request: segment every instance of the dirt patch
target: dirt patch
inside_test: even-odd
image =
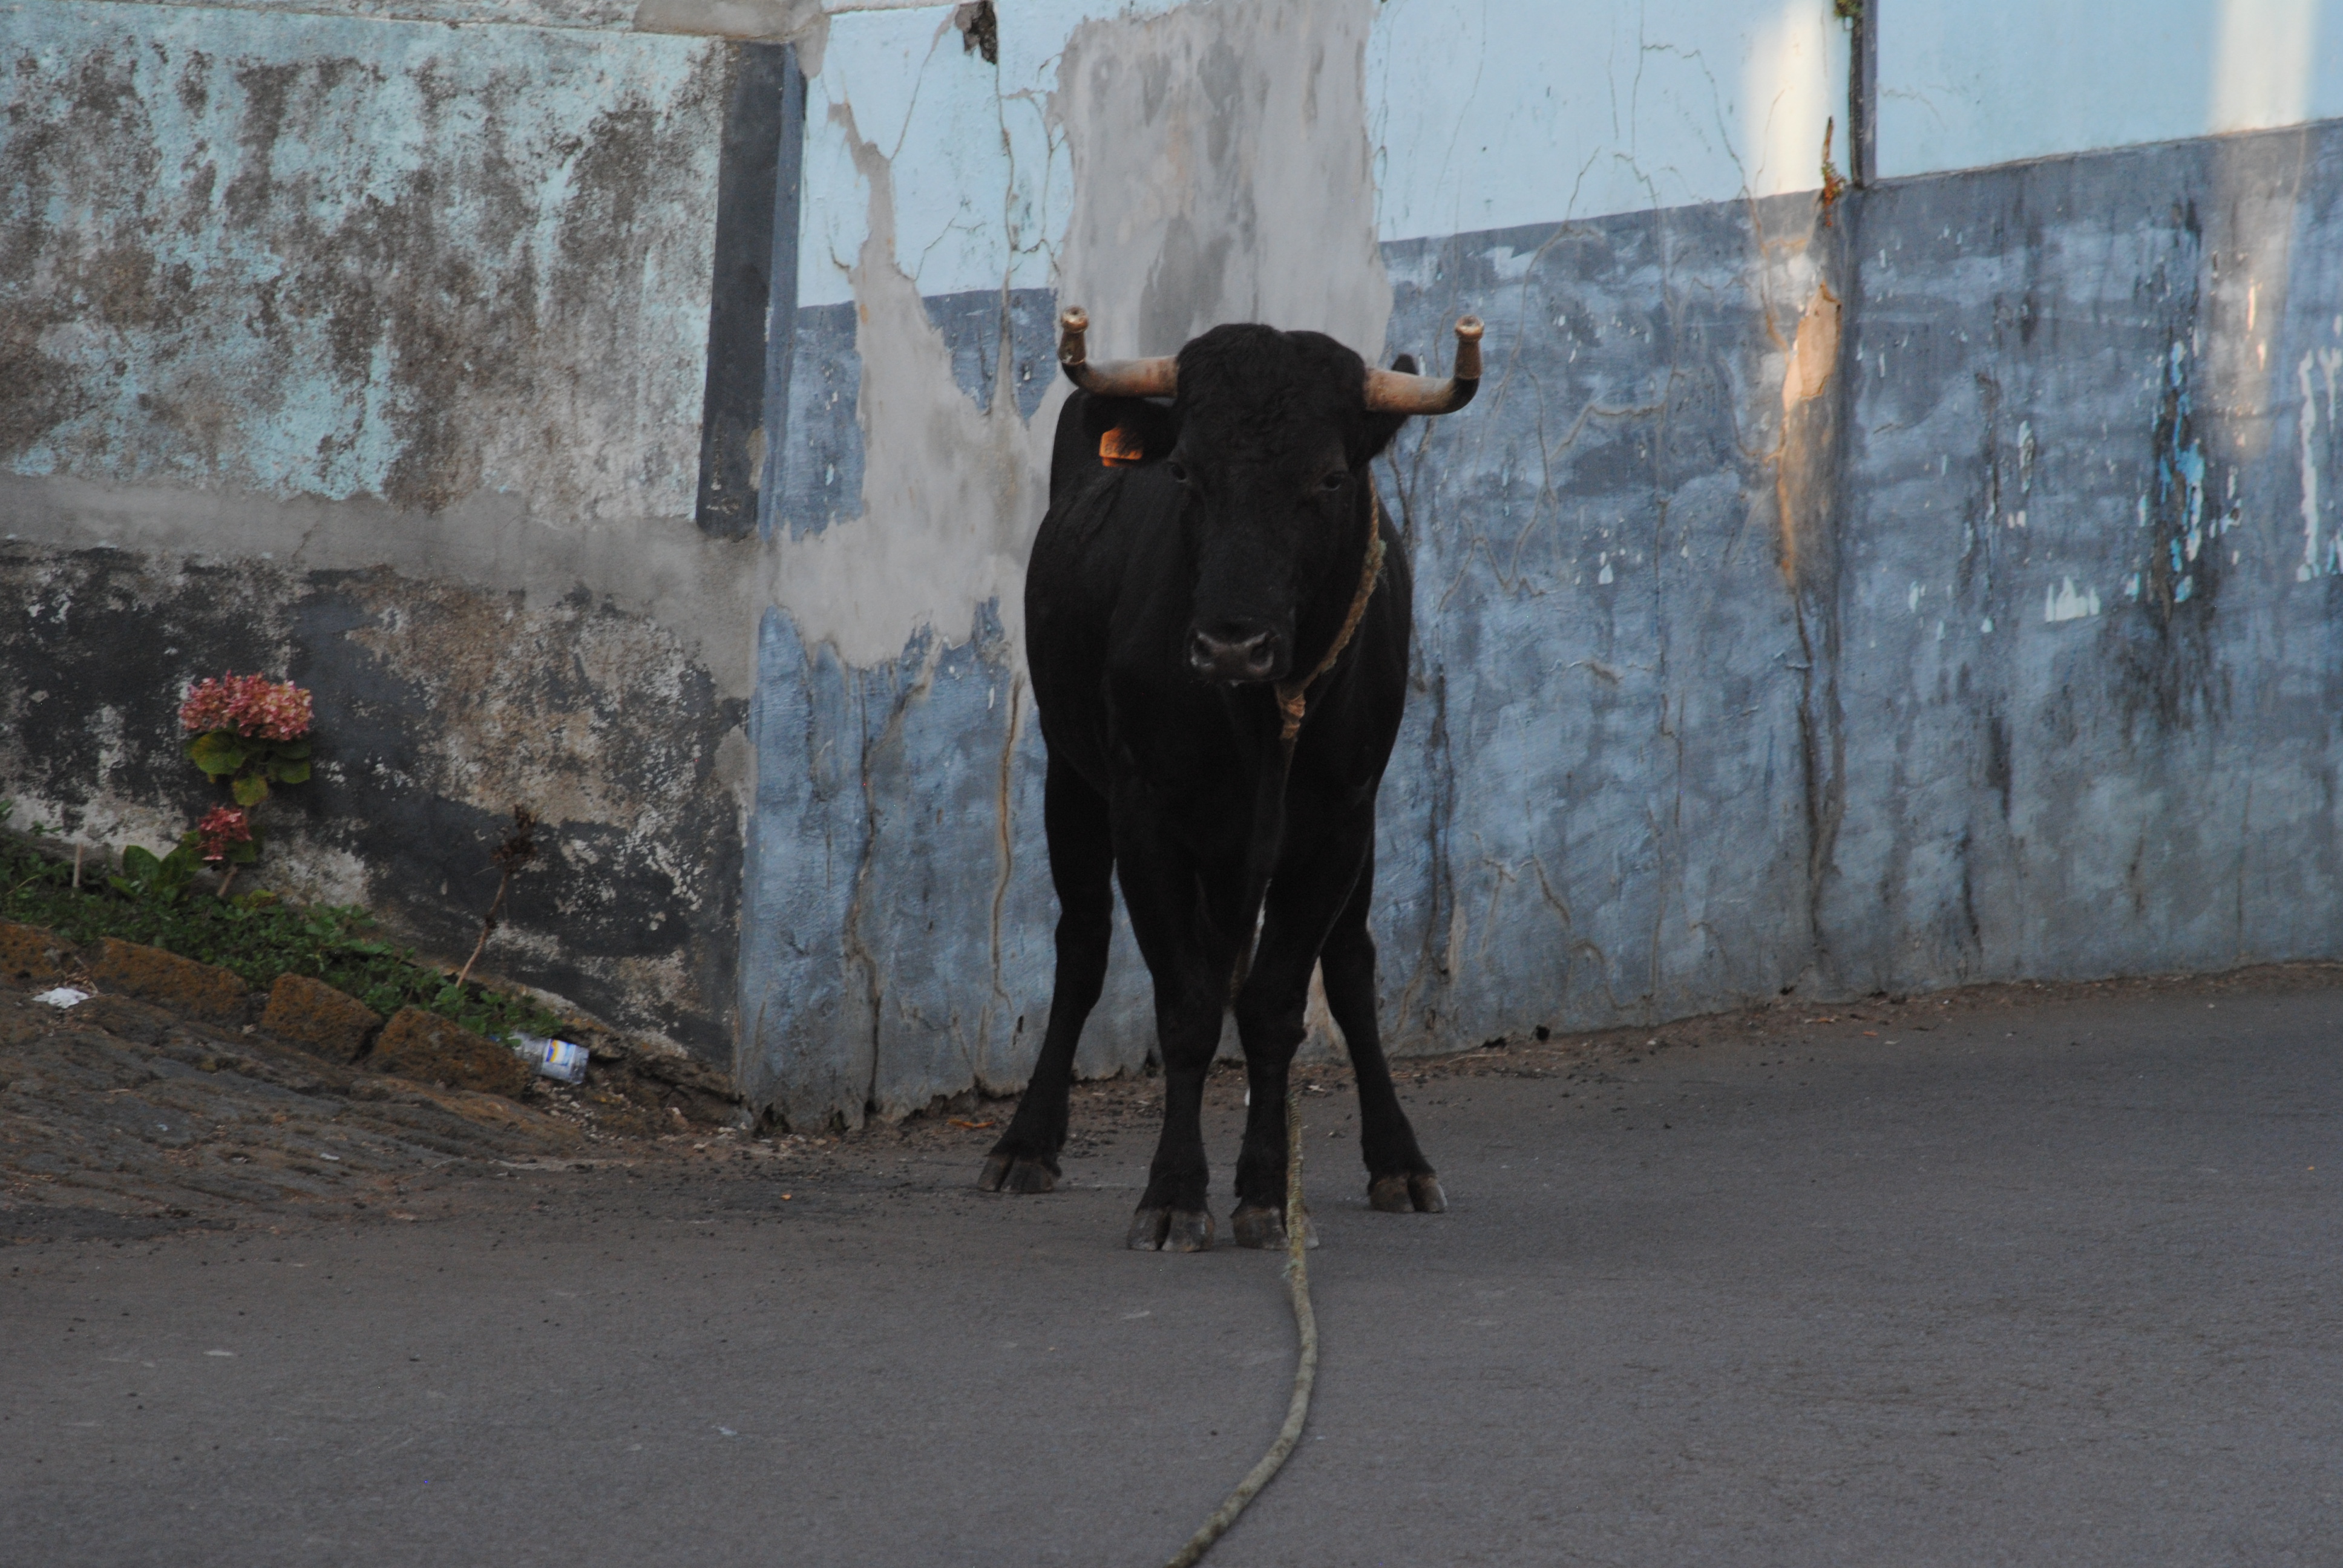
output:
[[[35,1000],[28,991],[0,984],[0,1242],[92,1237],[126,1239],[198,1227],[278,1226],[299,1215],[397,1221],[419,1217],[417,1197],[520,1170],[690,1161],[748,1141],[724,1123],[744,1120],[729,1091],[689,1060],[645,1070],[646,1051],[616,1037],[597,1037],[588,1082],[575,1087],[533,1077],[508,1049],[467,1035],[501,1060],[509,1097],[377,1071],[379,1050],[357,1063],[333,1060],[245,1023],[214,1024],[120,993],[101,994],[65,1010]],[[93,975],[73,965],[64,978],[88,987]],[[445,1040],[418,1070],[446,1064]]]

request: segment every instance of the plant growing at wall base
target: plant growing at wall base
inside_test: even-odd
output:
[[[538,821],[525,806],[517,804],[512,808],[513,826],[491,855],[491,862],[499,870],[499,882],[483,918],[482,928],[474,950],[446,992],[449,1000],[459,993],[498,922],[498,917],[513,878],[527,865],[537,859],[538,852],[533,835]]]
[[[558,1017],[528,996],[471,987],[450,988],[442,970],[411,952],[369,936],[372,918],[357,908],[296,908],[264,891],[218,899],[186,897],[181,868],[190,876],[201,859],[201,834],[192,832],[180,849],[159,858],[141,849],[124,854],[126,876],[73,885],[71,861],[38,852],[16,836],[0,836],[0,919],[45,928],[80,945],[109,936],[154,946],[233,970],[256,988],[266,989],[280,973],[294,972],[323,980],[352,995],[385,1018],[411,1004],[447,1017],[479,1033],[558,1035],[566,1028]]]
[[[141,901],[168,906],[180,900],[202,865],[199,833],[189,832],[166,854],[160,857],[136,844],[123,849],[120,872],[106,879],[115,890]]]
[[[226,781],[236,806],[250,809],[267,798],[271,785],[307,782],[311,773],[312,694],[291,681],[273,682],[259,675],[230,675],[201,680],[189,693],[179,710],[182,728],[190,734],[183,748],[190,759],[215,782]]]
[[[201,859],[208,865],[226,868],[217,895],[225,900],[239,869],[256,860],[261,844],[261,835],[251,823],[246,810],[241,807],[222,806],[214,808],[198,823],[194,834]]]

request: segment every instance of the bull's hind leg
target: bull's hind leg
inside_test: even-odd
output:
[[[1359,1093],[1363,1155],[1368,1171],[1370,1204],[1386,1212],[1443,1212],[1444,1194],[1433,1169],[1424,1158],[1400,1102],[1381,1043],[1375,1011],[1375,948],[1366,927],[1373,869],[1372,849],[1349,902],[1330,936],[1320,959],[1329,1011],[1343,1037],[1354,1070]]]
[[[1061,909],[1056,930],[1056,970],[1051,1004],[1042,1044],[1030,1081],[1009,1127],[985,1160],[979,1183],[983,1190],[1027,1193],[1050,1191],[1061,1174],[1058,1157],[1065,1141],[1072,1062],[1083,1024],[1101,995],[1111,939],[1113,857],[1107,801],[1053,756],[1045,774],[1045,827],[1052,879]]]

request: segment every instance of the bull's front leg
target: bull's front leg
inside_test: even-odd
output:
[[[1236,1244],[1251,1248],[1281,1248],[1286,1244],[1287,1165],[1290,1152],[1286,1107],[1292,1060],[1303,1037],[1310,960],[1302,962],[1300,984],[1292,983],[1286,968],[1265,950],[1258,956],[1236,1011],[1246,1060],[1249,1102],[1244,1136],[1236,1170],[1237,1205],[1231,1218]]]
[[[1214,1224],[1208,1205],[1209,1169],[1200,1125],[1204,1082],[1219,1038],[1233,954],[1212,944],[1209,923],[1197,920],[1195,869],[1188,858],[1119,818],[1116,826],[1116,858],[1133,933],[1153,980],[1159,1045],[1165,1079],[1164,1119],[1148,1183],[1128,1231],[1127,1244],[1134,1249],[1202,1251],[1213,1244]]]
[[[1133,1249],[1201,1252],[1212,1247],[1216,1227],[1208,1204],[1210,1173],[1200,1125],[1204,1082],[1218,1043],[1226,984],[1212,985],[1209,976],[1198,974],[1204,984],[1157,981],[1157,1019],[1165,1080],[1164,1119],[1145,1192],[1134,1212],[1126,1241]]]
[[[1269,890],[1260,943],[1235,1010],[1247,1066],[1250,1109],[1236,1174],[1238,1204],[1231,1221],[1238,1245],[1265,1249],[1285,1246],[1289,1129],[1286,1110],[1292,1064],[1304,1034],[1309,980],[1322,946],[1346,902],[1365,862],[1373,829],[1371,815],[1360,811],[1320,836],[1290,845]]]

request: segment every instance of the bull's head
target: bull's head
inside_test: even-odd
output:
[[[1163,469],[1186,493],[1183,518],[1197,565],[1186,657],[1200,677],[1231,684],[1284,679],[1300,648],[1329,643],[1358,580],[1371,513],[1369,467],[1409,416],[1453,413],[1473,399],[1480,376],[1482,324],[1471,316],[1458,321],[1454,374],[1444,378],[1418,376],[1405,356],[1390,370],[1369,368],[1357,354],[1325,335],[1250,325],[1220,326],[1189,342],[1176,357],[1091,363],[1086,355],[1087,316],[1077,307],[1061,315],[1060,358],[1071,380],[1101,398],[1173,398]]]

